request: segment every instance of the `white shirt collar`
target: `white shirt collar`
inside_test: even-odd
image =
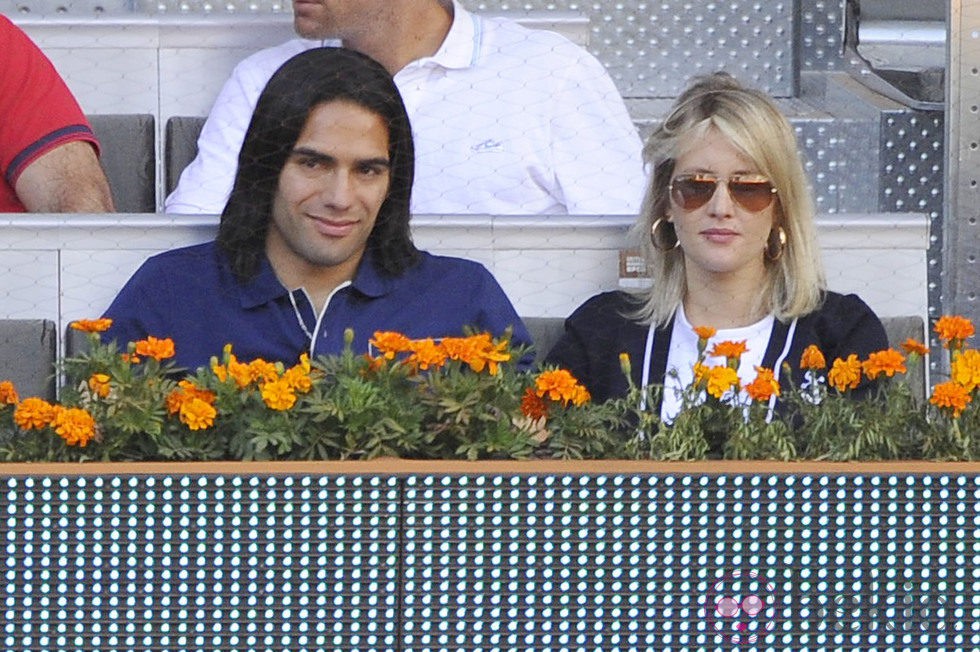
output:
[[[430,57],[419,60],[421,62],[432,62],[443,67],[453,69],[460,69],[469,67],[475,64],[479,49],[479,42],[482,32],[478,25],[477,18],[463,7],[458,0],[452,0],[453,20],[448,33],[439,49]]]

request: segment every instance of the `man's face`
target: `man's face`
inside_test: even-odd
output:
[[[380,208],[387,196],[390,179],[387,126],[380,116],[352,102],[334,101],[314,107],[280,174],[277,192],[273,198],[272,217],[266,243],[267,254],[280,279],[288,285],[302,284],[303,280],[326,272],[347,279],[352,278],[362,256]]]
[[[371,29],[378,21],[382,12],[390,9],[391,0],[293,0],[294,18],[294,29],[299,36],[309,39],[349,39],[356,36],[360,31]]]

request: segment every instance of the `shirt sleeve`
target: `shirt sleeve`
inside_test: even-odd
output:
[[[92,143],[98,152],[98,143],[79,105],[49,60],[25,33],[4,17],[0,15],[0,49],[4,54],[4,69],[0,77],[0,170],[6,183],[12,188],[21,174],[32,162],[45,153],[68,142],[81,140]]]
[[[174,190],[165,200],[165,212],[183,214],[221,214],[231,191],[237,170],[238,156],[258,98],[275,68],[267,73],[247,58],[237,66],[217,97],[198,139],[198,151],[194,160],[184,169]]]
[[[640,138],[620,94],[602,64],[587,52],[575,46],[579,51],[578,56],[558,74],[563,75],[561,87],[553,102],[554,110],[552,121],[552,154],[556,179],[569,214],[592,215],[613,214],[636,215],[639,210],[646,183]]]

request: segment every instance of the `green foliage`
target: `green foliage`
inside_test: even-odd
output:
[[[627,396],[596,405],[569,372],[552,368],[523,371],[514,362],[524,354],[485,334],[416,342],[391,333],[379,335],[377,357],[353,354],[349,344],[341,354],[300,361],[293,367],[262,361],[240,362],[228,347],[219,359],[189,375],[171,364],[172,343],[156,340],[131,343],[125,352],[91,334],[88,351],[63,362],[65,383],[57,406],[32,398],[21,400],[10,383],[0,383],[0,461],[173,460],[335,460],[386,457],[429,459],[769,459],[868,460],[913,459],[968,460],[980,458],[980,408],[972,400],[980,374],[980,357],[956,352],[954,374],[969,386],[950,383],[948,400],[918,398],[903,373],[879,381],[874,394],[858,401],[845,389],[831,389],[823,372],[811,371],[802,387],[779,386],[761,370],[757,382],[743,388],[730,371],[737,367],[737,346],[723,367],[707,367],[703,342],[694,381],[680,395],[681,408],[670,423],[660,419],[662,387],[630,387]],[[780,410],[772,412],[768,396],[779,391]],[[629,359],[620,360],[629,379]]]

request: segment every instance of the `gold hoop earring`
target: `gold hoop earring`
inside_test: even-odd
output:
[[[767,240],[767,244],[764,251],[765,258],[771,262],[778,261],[784,253],[787,242],[787,236],[785,230],[780,226],[775,231],[771,231]]]
[[[663,218],[659,218],[651,225],[651,241],[655,249],[662,251],[669,251],[678,248],[680,243],[674,234],[674,244],[671,246],[664,246],[663,242],[658,237],[657,233],[658,229],[662,223],[669,224],[671,223]]]

